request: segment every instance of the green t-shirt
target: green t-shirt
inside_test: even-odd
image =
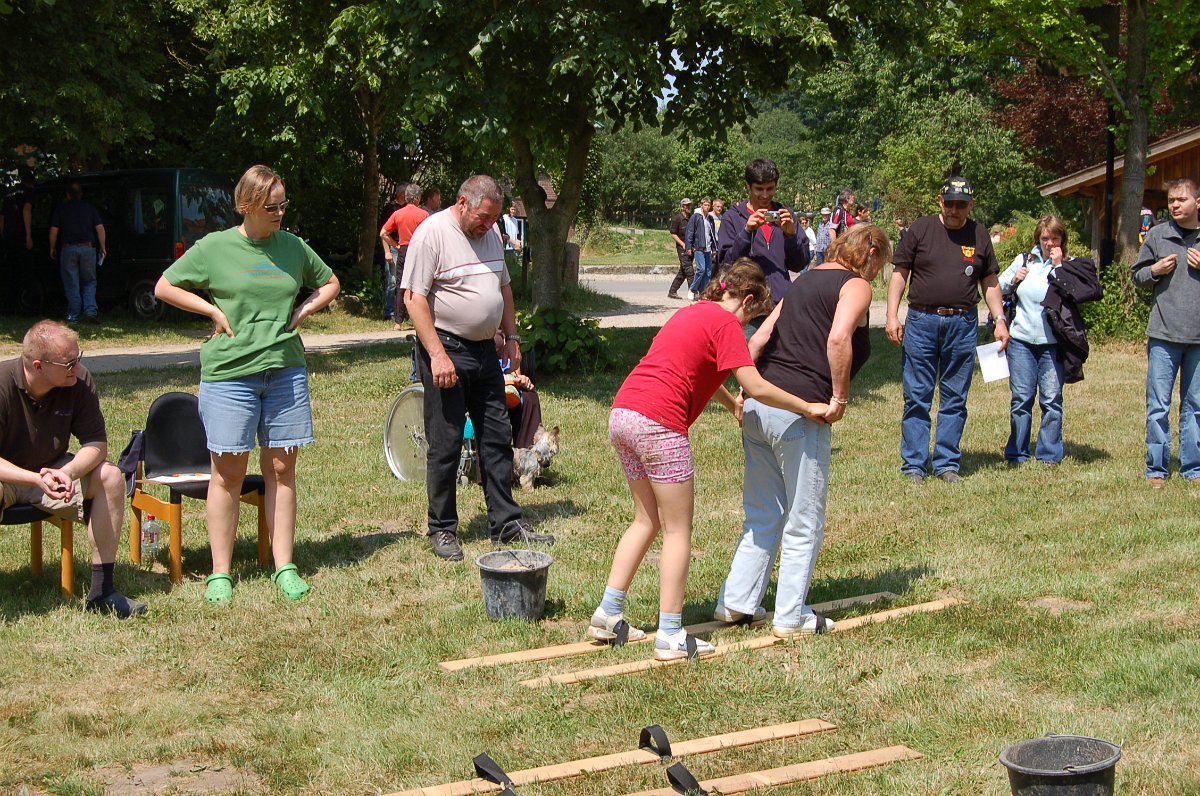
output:
[[[204,236],[163,274],[172,285],[191,290],[207,289],[215,304],[225,314],[234,333],[233,338],[220,334],[204,342],[201,348],[201,379],[210,382],[240,378],[274,368],[305,366],[304,350],[298,331],[287,331],[300,287],[317,288],[327,283],[334,273],[308,245],[290,233],[278,230],[262,241],[250,241],[236,227]]]

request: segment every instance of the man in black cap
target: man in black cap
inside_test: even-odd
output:
[[[680,267],[669,288],[668,298],[677,299],[682,299],[678,292],[681,285],[690,285],[694,277],[693,254],[687,246],[685,239],[687,227],[693,212],[692,201],[686,197],[680,200],[680,212],[673,217],[670,229],[670,234],[676,245]],[[689,289],[689,299],[694,298]]]
[[[901,474],[913,484],[922,484],[930,465],[931,411],[935,386],[940,386],[937,427],[932,460],[932,472],[945,482],[958,482],[961,457],[960,442],[967,415],[967,397],[975,363],[980,285],[991,316],[997,320],[995,336],[1004,349],[1009,338],[998,280],[998,264],[987,229],[969,217],[975,203],[973,187],[964,177],[952,177],[942,185],[938,198],[940,213],[916,219],[895,251],[887,301],[886,334],[891,343],[903,346],[902,367],[904,406],[901,427]],[[899,321],[899,303],[911,276],[906,324]]]

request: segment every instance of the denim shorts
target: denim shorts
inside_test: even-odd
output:
[[[255,447],[255,437],[262,448],[291,448],[313,443],[314,437],[306,369],[301,366],[269,370],[246,377],[212,382],[201,382],[199,393],[199,410],[206,434],[208,450],[214,453],[247,453]]]

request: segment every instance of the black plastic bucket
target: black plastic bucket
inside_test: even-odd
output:
[[[544,612],[548,569],[553,559],[548,553],[530,550],[497,550],[478,556],[476,563],[480,570],[483,599],[486,612],[490,619],[521,618],[535,621],[543,618]]]
[[[1107,741],[1083,736],[1049,734],[1042,738],[1023,741],[1005,748],[1000,755],[1000,761],[1008,770],[1012,796],[1111,796],[1114,791],[1115,767],[1122,754],[1120,747]]]

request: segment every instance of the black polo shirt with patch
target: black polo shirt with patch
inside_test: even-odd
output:
[[[970,218],[959,230],[947,229],[937,214],[916,219],[898,246],[893,257],[895,268],[910,270],[908,297],[910,304],[967,309],[975,307],[980,299],[979,283],[985,276],[999,274],[998,262],[987,229]]]

